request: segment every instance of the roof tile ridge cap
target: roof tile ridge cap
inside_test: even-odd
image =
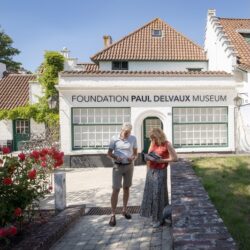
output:
[[[94,65],[98,65],[96,63],[92,62],[80,62],[77,64],[81,64]]]
[[[136,33],[150,25],[150,24],[155,22],[158,21],[164,22],[159,18],[156,18],[152,20],[141,27],[136,29],[135,31],[131,32],[128,34],[124,36],[120,39],[106,48],[105,48],[99,52],[98,52],[91,57],[90,57],[93,62],[94,60],[95,59],[92,59],[102,53],[111,48],[115,45],[121,42],[130,36]]]
[[[222,17],[218,17],[218,19],[223,20],[250,20],[250,18],[228,18]]]
[[[33,73],[31,74],[26,74],[12,73],[8,73],[7,77],[8,76],[36,76],[35,72],[33,75]]]
[[[201,49],[204,54],[205,57],[205,53],[203,48],[201,48],[203,47],[197,44],[181,32],[178,31],[173,27],[167,23],[163,23],[166,25],[170,28],[172,29],[177,33],[183,37],[194,45],[200,49]]]

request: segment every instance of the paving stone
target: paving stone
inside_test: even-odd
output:
[[[203,187],[189,164],[185,162],[172,164],[171,171],[172,184],[171,189],[173,216],[173,228],[166,226],[154,230],[150,224],[151,219],[141,217],[137,214],[132,214],[132,220],[126,220],[121,215],[117,215],[117,226],[113,228],[108,225],[110,215],[92,216],[81,217],[73,227],[60,239],[56,243],[51,249],[56,250],[91,249],[100,250],[104,249],[131,250],[135,248],[145,250],[151,249],[164,250],[168,250],[172,249],[172,230],[176,244],[175,249],[187,250],[202,249],[230,249],[236,249],[233,241]],[[67,203],[85,203],[94,204],[94,206],[109,206],[111,187],[107,187],[107,183],[100,183],[104,180],[111,177],[111,168],[108,173],[107,169],[95,169],[87,170],[85,169],[75,173],[69,171],[66,178],[67,184],[67,190],[71,190],[67,195]],[[135,167],[134,180],[134,184],[131,190],[130,204],[139,205],[142,197],[145,178],[145,166],[141,167]],[[99,178],[95,185],[90,181],[89,174]],[[59,220],[64,222],[68,221],[68,217],[65,216]],[[47,227],[46,231],[47,235],[51,233],[51,228]],[[29,247],[25,249],[32,249],[32,241],[29,241]],[[123,199],[119,199],[119,207]],[[136,180],[143,185],[137,185]],[[98,176],[97,172],[100,173],[100,179]]]
[[[86,250],[94,250],[96,248],[96,244],[88,244],[86,245],[85,245],[83,249]]]

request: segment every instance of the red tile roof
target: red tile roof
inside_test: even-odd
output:
[[[78,63],[78,65],[80,65],[84,67],[86,71],[98,70],[99,68],[100,67],[96,64],[92,63]]]
[[[35,80],[36,76],[35,75],[25,74],[9,74],[1,79],[0,82],[0,109],[12,109],[16,107],[24,106],[28,103],[29,99],[29,81]]]
[[[228,36],[232,44],[235,48],[235,50],[237,54],[239,66],[243,69],[250,69],[250,45],[240,33],[245,32],[250,33],[250,19],[238,19],[224,18],[220,18],[218,19],[221,25],[222,25],[225,32]]]
[[[142,76],[165,77],[174,77],[172,76],[179,77],[208,77],[206,76],[213,77],[231,77],[232,75],[226,72],[222,71],[125,71],[102,71],[96,70],[98,71],[64,71],[59,74],[62,76],[108,76],[106,77],[112,76],[116,77],[133,76],[144,77]]]
[[[190,40],[170,26],[163,21],[158,18],[149,23],[130,34],[96,54],[90,59],[95,62],[101,61],[118,60],[131,60],[154,61],[205,61],[206,57],[204,52],[202,48]],[[162,37],[152,37],[152,30],[162,30]]]

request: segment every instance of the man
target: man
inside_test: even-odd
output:
[[[132,125],[129,123],[124,123],[122,127],[119,135],[113,136],[110,143],[108,152],[108,156],[114,160],[113,175],[113,189],[111,199],[111,203],[112,213],[109,224],[112,227],[116,225],[115,211],[117,205],[119,192],[121,187],[123,187],[123,208],[122,215],[127,219],[131,219],[131,215],[127,211],[127,205],[129,197],[129,189],[132,184],[132,180],[134,165],[133,161],[137,158],[137,141],[135,136],[131,135]],[[121,184],[123,179],[123,185]]]

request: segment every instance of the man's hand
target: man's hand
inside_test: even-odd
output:
[[[136,157],[134,155],[130,157],[128,159],[129,163],[130,162],[134,161]]]
[[[120,162],[124,159],[123,158],[116,156],[114,157],[115,161]]]

